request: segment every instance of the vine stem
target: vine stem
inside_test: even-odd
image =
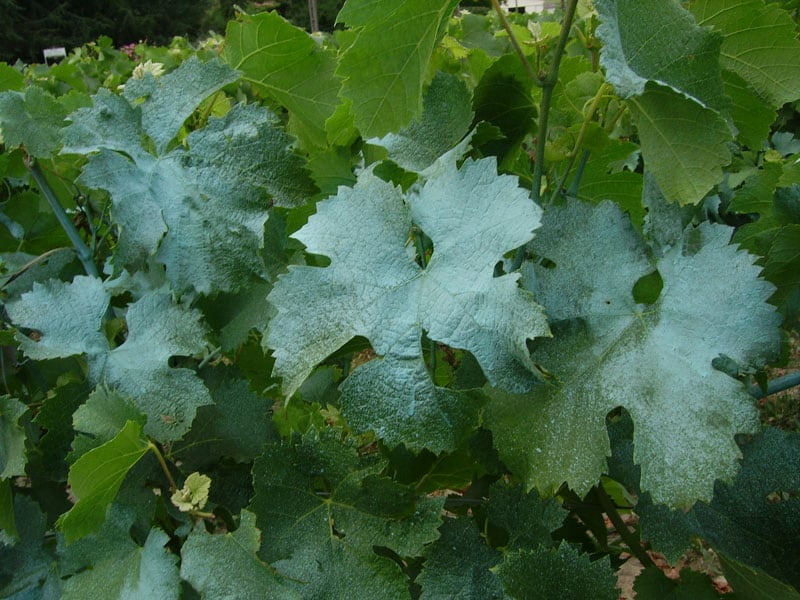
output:
[[[535,71],[525,55],[519,42],[514,34],[510,24],[499,4],[499,0],[492,0],[492,5],[502,24],[509,37],[511,43],[516,53],[520,59],[529,77],[536,85],[540,85],[540,77]]]
[[[645,567],[654,566],[654,563],[641,544],[631,532],[622,519],[615,505],[601,484],[596,486],[597,496],[600,502],[602,508],[617,531],[632,553]]]
[[[542,176],[543,178],[543,160],[546,146],[549,115],[554,89],[557,81],[560,64],[573,23],[578,0],[569,0],[566,7],[558,41],[552,63],[547,74],[535,73],[523,51],[500,5],[498,0],[492,0],[493,7],[505,29],[516,52],[523,64],[529,77],[534,84],[542,87],[542,100],[540,105],[538,133],[534,163],[532,192],[532,196],[535,203],[540,204]],[[511,266],[511,272],[519,269],[525,257],[525,246],[521,246],[517,251]]]
[[[589,107],[575,142],[573,149],[569,154],[566,168],[551,197],[551,202],[553,202],[561,192],[564,186],[587,133],[589,126],[598,110],[602,100],[606,98],[611,86],[607,83],[603,83],[599,88]]]
[[[766,392],[757,386],[751,385],[748,390],[751,395],[757,399],[761,399],[779,392],[795,387],[800,386],[800,371],[798,371],[773,380],[768,382]]]
[[[153,451],[161,467],[167,478],[170,485],[171,490],[174,494],[178,490],[177,486],[170,472],[167,464],[162,454],[157,445],[153,442],[149,441],[148,445],[148,449]]]
[[[90,250],[81,237],[75,226],[56,197],[39,166],[34,159],[26,160],[26,166],[38,187],[53,211],[59,223],[64,230],[73,245],[80,260],[87,274],[99,278],[99,273],[95,264]]]

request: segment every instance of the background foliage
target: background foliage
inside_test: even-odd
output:
[[[800,305],[800,141],[796,136],[800,63],[796,3],[755,0],[606,0],[565,2],[566,14],[537,16],[459,13],[453,0],[346,1],[337,17],[338,31],[311,36],[276,12],[238,15],[220,36],[119,49],[107,37],[77,48],[57,66],[0,64],[0,247],[2,296],[0,430],[0,598],[354,598],[368,593],[378,598],[615,598],[635,590],[639,598],[798,598],[800,434],[764,406],[777,390],[798,384],[797,374],[773,375],[795,353]],[[703,558],[667,579],[657,565],[686,566],[691,556]]]

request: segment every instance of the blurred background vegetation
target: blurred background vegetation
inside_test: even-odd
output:
[[[235,0],[69,0],[0,0],[0,60],[12,64],[18,60],[27,63],[43,61],[43,48],[64,47],[67,51],[103,36],[109,36],[117,47],[142,41],[155,45],[168,43],[175,36],[184,36],[192,40],[205,36],[211,31],[223,33],[227,22],[235,17],[237,7],[249,14],[270,10],[276,10],[297,26],[309,28],[308,0],[266,0],[262,2]],[[345,0],[317,0],[317,11],[320,29],[330,31],[334,28],[335,19]],[[491,0],[472,0],[463,4],[489,7]]]

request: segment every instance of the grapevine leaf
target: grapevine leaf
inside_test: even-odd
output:
[[[190,356],[203,351],[205,330],[199,321],[199,313],[174,303],[170,294],[160,290],[149,292],[128,307],[126,318],[128,333],[127,341],[112,350],[101,330],[109,298],[100,280],[80,275],[70,283],[55,281],[34,285],[34,289],[6,307],[14,324],[36,330],[38,341],[22,336],[21,349],[32,358],[56,358],[82,354],[89,364],[89,378],[93,385],[104,383],[114,390],[133,399],[140,411],[148,416],[145,432],[160,441],[179,440],[189,428],[198,407],[212,402],[208,391],[192,370],[184,368],[170,368],[169,359],[174,356]]]
[[[20,348],[29,358],[40,360],[64,357],[79,354],[96,355],[108,349],[108,343],[101,330],[101,323],[107,309],[109,299],[99,279],[86,276],[79,276],[71,283],[55,280],[49,280],[43,283],[34,283],[31,291],[23,294],[19,300],[6,306],[11,321],[19,326],[31,329],[41,334],[36,341],[26,336],[19,336]]]
[[[73,426],[77,434],[73,444],[73,449],[76,457],[113,439],[128,421],[136,421],[141,427],[145,427],[146,419],[133,402],[118,393],[107,389],[103,386],[98,386],[89,396],[85,403],[76,410],[73,416]]]
[[[342,97],[351,100],[355,124],[364,137],[379,137],[402,129],[421,113],[423,88],[430,59],[457,2],[453,0],[400,0],[390,4],[361,0],[348,0],[337,18],[355,33],[355,40],[342,52],[336,74],[344,79],[341,91]]]
[[[188,512],[196,510],[202,510],[208,501],[212,480],[207,476],[194,471],[186,478],[183,488],[174,492],[171,498],[172,503],[182,512]]]
[[[777,113],[773,108],[766,106],[759,96],[748,85],[740,76],[731,71],[723,71],[723,78],[726,94],[732,99],[731,116],[738,131],[738,139],[746,146],[753,150],[761,149],[769,134],[771,125],[776,121]]]
[[[86,598],[123,598],[133,600],[147,600],[158,597],[167,600],[178,600],[180,593],[180,585],[178,576],[177,557],[164,547],[169,541],[169,536],[160,529],[154,527],[149,533],[143,547],[139,547],[131,538],[126,529],[117,529],[105,528],[102,532],[114,538],[99,541],[107,551],[104,555],[97,557],[90,568],[73,575],[63,583],[63,599],[68,600],[80,600]]]
[[[25,78],[18,70],[5,63],[0,63],[0,92],[11,90],[16,91],[22,91],[25,86]]]
[[[61,131],[67,111],[51,94],[38,86],[33,85],[27,87],[24,93],[11,91],[0,93],[0,129],[4,144],[9,147],[23,146],[30,155],[43,158],[51,158],[61,145]]]
[[[766,3],[762,0],[693,0],[687,4],[700,26],[712,27],[723,35],[720,60],[723,67],[736,73],[776,108],[800,97],[800,43],[797,39],[795,24],[789,14],[777,4]]]
[[[202,352],[205,348],[204,336],[205,330],[199,321],[200,313],[175,304],[168,293],[149,293],[128,307],[126,318],[129,333],[126,342],[90,363],[90,372],[98,382],[105,381],[107,385],[132,398],[143,413],[149,417],[144,432],[160,441],[173,441],[181,438],[190,428],[198,407],[213,403],[209,392],[192,369],[168,366],[171,356],[189,356]]]
[[[518,390],[527,388],[536,380],[525,343],[526,339],[549,334],[544,317],[534,299],[516,286],[517,274],[493,278],[494,266],[504,253],[529,240],[538,224],[539,210],[509,176],[497,177],[494,160],[466,161],[460,170],[450,162],[404,203],[401,191],[366,171],[353,189],[341,188],[337,196],[319,203],[316,215],[294,236],[305,244],[309,252],[331,257],[330,267],[290,266],[288,273],[279,279],[269,297],[278,311],[271,323],[265,345],[275,349],[275,374],[283,377],[285,395],[292,395],[315,365],[356,335],[366,336],[383,360],[370,362],[352,375],[343,402],[362,426],[390,433],[394,415],[405,415],[398,439],[411,432],[410,444],[442,450],[453,448],[445,440],[424,438],[408,429],[421,428],[424,433],[450,428],[448,404],[460,412],[452,392],[434,388],[423,367],[420,341],[423,328],[432,339],[473,352],[491,383]],[[414,221],[433,241],[435,251],[424,271],[409,255],[405,246]],[[466,424],[462,415],[453,414],[460,436]],[[365,232],[382,232],[368,241]]]
[[[14,509],[14,503],[11,488],[11,483],[9,479],[0,479],[0,547],[3,545],[12,545],[19,540],[19,533],[16,524]]]
[[[7,479],[14,476],[24,474],[26,460],[25,453],[25,430],[19,423],[19,419],[27,410],[27,406],[15,399],[5,395],[0,397],[0,480]]]
[[[552,270],[535,264],[530,283],[548,309],[557,335],[555,341],[542,341],[534,353],[540,363],[553,371],[557,384],[535,388],[529,395],[516,397],[493,392],[495,399],[487,408],[486,420],[505,463],[529,485],[551,494],[565,481],[580,494],[585,493],[604,471],[609,447],[605,423],[606,413],[618,406],[626,407],[635,422],[636,462],[642,466],[642,488],[651,492],[656,501],[679,506],[710,498],[715,478],[729,479],[736,473],[739,451],[734,441],[735,433],[751,431],[759,424],[751,398],[739,382],[712,368],[712,361],[723,353],[741,365],[760,365],[779,348],[778,314],[765,302],[773,287],[759,279],[752,257],[727,245],[728,228],[706,225],[686,231],[682,244],[668,251],[657,265],[664,284],[660,298],[652,305],[635,305],[632,286],[652,270],[641,239],[613,203],[605,203],[594,209],[573,201],[546,214],[542,230],[530,250],[557,265]],[[736,278],[737,288],[729,286],[731,276]]]
[[[484,151],[488,154],[494,154],[502,158],[518,147],[527,135],[536,131],[535,119],[537,111],[532,95],[533,85],[517,56],[505,55],[493,63],[484,73],[475,90],[473,103],[476,119],[496,126],[503,135],[500,139],[493,140],[484,146]]]
[[[290,129],[299,137],[317,146],[325,146],[327,142],[325,123],[333,114],[339,102],[338,98],[341,82],[334,75],[336,61],[333,53],[320,47],[306,32],[290,24],[275,12],[244,17],[242,21],[230,22],[227,27],[224,60],[243,73],[245,78],[262,89],[288,110],[290,114]]]
[[[74,506],[60,517],[57,523],[63,532],[68,543],[81,538],[98,530],[104,522],[107,508],[114,499],[127,473],[145,454],[149,448],[149,441],[142,435],[141,426],[133,421],[129,421],[115,438],[81,456],[73,465],[70,470],[68,481],[77,500]]]
[[[726,145],[733,137],[724,118],[717,113],[667,87],[648,82],[643,95],[628,99],[628,104],[634,117],[641,140],[641,149],[647,168],[656,178],[665,196],[671,201],[677,201],[682,205],[698,203],[710,189],[722,180],[722,168],[730,162],[730,153]]]
[[[423,545],[437,539],[443,498],[415,498],[412,489],[377,475],[386,465],[374,456],[359,457],[355,448],[344,445],[334,433],[310,434],[292,445],[268,445],[263,456],[256,460],[253,470],[256,494],[250,506],[261,524],[263,536],[261,555],[281,573],[303,583],[300,589],[304,597],[325,597],[334,600],[352,598],[368,588],[376,598],[391,600],[409,597],[406,577],[392,560],[374,551],[374,547],[386,547],[401,556],[415,556],[421,553]]]
[[[780,229],[774,239],[769,251],[763,273],[764,277],[774,284],[777,288],[770,301],[776,305],[789,323],[797,323],[800,316],[800,224],[789,224]]]
[[[164,154],[170,141],[176,136],[186,120],[203,100],[226,85],[238,80],[238,74],[227,65],[215,59],[203,64],[196,56],[192,56],[173,71],[157,79],[151,77],[141,80],[130,79],[125,88],[124,95],[132,104],[143,96],[147,95],[148,101],[141,104],[142,128],[156,143],[157,154]],[[136,84],[143,81],[142,87]]]
[[[14,502],[14,515],[19,531],[19,539],[12,547],[0,542],[0,597],[18,599],[59,598],[59,594],[55,593],[47,594],[45,590],[57,592],[58,578],[53,572],[54,557],[48,547],[43,543],[47,526],[46,517],[35,502],[30,497],[18,496]]]
[[[742,598],[746,600],[773,600],[779,598],[783,600],[800,600],[800,593],[795,589],[769,576],[762,571],[740,563],[728,557],[723,553],[718,553],[725,577],[735,592],[737,598]]]
[[[465,136],[473,118],[471,94],[465,83],[454,75],[438,72],[424,94],[422,115],[398,133],[391,133],[379,139],[369,142],[385,147],[389,152],[391,159],[406,170],[419,172],[424,170],[435,162],[440,156],[453,147]]]
[[[622,97],[627,99],[641,139],[641,148],[648,169],[654,174],[667,199],[684,204],[696,204],[722,177],[721,168],[731,160],[725,143],[733,139],[728,125],[719,112],[729,109],[729,101],[725,95],[719,62],[721,36],[697,25],[691,14],[674,1],[647,0],[643,2],[627,0],[601,0],[597,5],[603,22],[597,34],[605,42],[601,58],[608,79]],[[666,35],[652,35],[654,28],[663,31]]]
[[[501,554],[486,544],[472,520],[467,518],[446,519],[440,530],[440,539],[426,547],[424,568],[415,582],[423,588],[420,600],[446,600],[454,598],[465,600],[492,600],[502,598],[502,590],[498,578],[490,569],[501,561]],[[454,556],[458,556],[458,560],[453,560]]]
[[[154,157],[140,143],[147,126],[147,114],[162,114],[159,105],[171,97],[167,92],[152,94],[147,100],[135,106],[102,90],[94,98],[94,107],[81,109],[71,116],[72,124],[65,131],[65,152],[93,153],[79,180],[88,187],[110,191],[113,203],[112,216],[121,229],[115,265],[135,271],[142,268],[152,254],[167,267],[167,275],[179,291],[194,288],[205,294],[221,291],[235,291],[263,280],[265,268],[260,253],[264,243],[264,230],[269,198],[274,204],[296,206],[317,190],[304,170],[302,159],[291,150],[291,139],[277,127],[276,118],[265,109],[252,105],[237,105],[222,118],[211,118],[206,128],[191,133],[186,140],[189,149],[179,147]],[[204,89],[205,78],[217,68],[198,64],[174,82],[198,77],[197,89]]]
[[[634,588],[638,600],[717,600],[721,598],[708,575],[688,569],[681,570],[679,580],[669,579],[658,567],[648,567],[636,577]]]
[[[252,392],[249,388],[247,381],[236,379],[223,379],[222,381],[208,382],[214,404],[200,407],[190,430],[182,439],[173,445],[172,456],[192,468],[198,468],[223,457],[229,457],[239,462],[250,462],[260,453],[264,444],[274,436],[268,413],[269,405],[265,398]]]
[[[696,518],[700,528],[696,533],[709,541],[714,547],[733,559],[765,571],[771,575],[800,588],[800,541],[796,534],[800,526],[800,434],[784,432],[775,428],[769,428],[743,448],[744,458],[739,476],[732,484],[718,483],[711,504],[698,503],[689,515]]]
[[[596,4],[602,23],[596,32],[604,43],[600,64],[606,69],[606,78],[624,99],[644,95],[647,82],[654,82],[694,99],[703,105],[719,110],[726,108],[719,59],[722,36],[698,25],[690,13],[674,0],[597,0]]]
[[[509,536],[506,546],[510,551],[520,548],[534,549],[540,546],[548,547],[554,545],[550,533],[559,528],[564,520],[566,513],[554,499],[542,500],[535,490],[526,493],[522,486],[511,487],[501,482],[497,482],[490,488],[490,498],[487,508],[487,516],[492,523],[506,530]]]
[[[782,221],[776,201],[776,188],[782,173],[781,164],[773,162],[766,162],[763,168],[756,171],[746,179],[741,187],[737,190],[729,206],[731,212],[758,214],[758,219],[753,222],[745,224],[736,230],[733,240],[744,247],[758,254],[766,255],[774,237],[782,225]],[[782,193],[788,193],[787,189]]]
[[[257,557],[261,535],[255,524],[255,515],[243,509],[239,527],[232,533],[214,535],[207,533],[202,524],[198,524],[189,536],[182,548],[181,578],[187,581],[206,598],[268,598],[277,597],[289,600],[299,599],[301,595],[290,586],[290,582]]]
[[[533,600],[543,598],[569,598],[577,600],[617,600],[619,591],[615,589],[615,578],[607,559],[590,562],[589,557],[581,554],[567,543],[563,543],[556,549],[550,549],[541,546],[534,550],[518,550],[507,554],[504,561],[496,569],[504,590],[510,596],[518,600]]]

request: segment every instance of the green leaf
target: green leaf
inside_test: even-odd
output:
[[[716,600],[723,597],[717,591],[710,578],[707,574],[685,569],[681,570],[679,580],[669,579],[658,567],[648,567],[636,577],[634,588],[637,600]],[[739,598],[737,593],[735,598]]]
[[[503,461],[530,486],[552,494],[565,480],[578,494],[584,494],[605,470],[605,458],[609,451],[605,415],[616,406],[626,407],[635,422],[636,462],[642,466],[642,488],[651,492],[656,501],[680,506],[711,497],[713,483],[716,478],[730,479],[736,472],[739,453],[733,435],[754,430],[759,422],[750,396],[739,382],[712,368],[712,360],[723,353],[741,365],[759,365],[779,348],[778,315],[766,302],[772,286],[758,279],[758,268],[752,265],[752,257],[728,245],[729,229],[707,225],[686,231],[681,245],[669,250],[657,264],[664,284],[660,298],[652,305],[635,305],[632,292],[635,283],[653,270],[641,239],[613,203],[604,203],[593,209],[574,201],[546,213],[542,229],[529,249],[556,265],[553,269],[534,264],[526,276],[541,302],[547,307],[556,339],[537,343],[533,357],[554,375],[553,383],[535,388],[526,396],[514,396],[493,392],[485,417]],[[735,289],[730,286],[732,276],[737,282]]]
[[[424,94],[422,115],[398,133],[391,133],[370,143],[383,146],[389,151],[391,159],[404,169],[419,172],[430,166],[443,154],[452,148],[466,135],[473,118],[471,94],[465,83],[456,76],[438,72]]]
[[[0,479],[0,545],[10,545],[19,540],[19,533],[16,524],[14,509],[14,504],[11,487],[11,481],[8,479]]]
[[[326,120],[332,116],[339,102],[338,96],[342,81],[334,76],[336,61],[332,52],[324,49],[304,31],[290,24],[275,12],[243,17],[243,21],[232,21],[227,25],[225,49],[223,56],[228,63],[243,73],[245,78],[263,90],[290,112],[290,129],[303,140],[317,146],[327,146]]]
[[[729,206],[730,211],[742,213],[757,214],[758,218],[753,222],[745,224],[736,230],[733,240],[744,247],[758,254],[767,255],[770,246],[775,236],[783,223],[775,201],[776,188],[782,173],[781,164],[772,162],[766,162],[762,169],[757,170],[745,180],[743,184],[736,192]]]
[[[788,323],[797,324],[800,317],[800,224],[789,224],[780,229],[775,236],[770,247],[763,273],[764,277],[775,285],[777,289],[770,300],[786,318]]]
[[[535,490],[526,493],[523,486],[509,486],[502,482],[496,482],[490,489],[487,517],[493,524],[503,528],[510,535],[505,547],[511,551],[520,548],[535,549],[540,546],[549,547],[555,545],[550,534],[560,527],[567,514],[554,499],[542,500]]]
[[[0,93],[0,129],[4,143],[8,147],[23,146],[30,155],[41,158],[50,158],[55,154],[61,144],[61,128],[65,125],[66,109],[49,93],[35,84],[26,88],[24,93],[11,91]]]
[[[532,96],[533,90],[533,83],[527,75],[519,59],[512,55],[505,55],[492,64],[484,73],[475,90],[473,103],[476,121],[483,121],[495,126],[502,132],[503,138],[491,141],[483,147],[485,153],[497,155],[501,160],[519,146],[526,136],[536,131],[535,118],[537,114],[537,109]]]
[[[68,543],[74,541],[98,530],[105,520],[107,507],[114,499],[127,473],[148,451],[150,442],[142,435],[141,426],[133,421],[128,421],[125,426],[115,438],[81,456],[71,467],[68,482],[77,501],[73,507],[59,518],[57,524],[64,533]]]
[[[725,119],[713,110],[705,107],[665,86],[648,82],[643,95],[628,98],[628,105],[635,120],[641,143],[641,148],[646,167],[655,177],[668,200],[684,205],[698,203],[711,188],[722,180],[722,168],[730,163],[731,155],[726,145],[733,137]]]
[[[23,75],[16,69],[4,62],[0,63],[0,92],[11,90],[16,91],[22,91],[25,86],[25,80]]]
[[[246,380],[224,378],[220,380],[207,381],[214,404],[200,407],[189,432],[173,445],[171,456],[192,468],[198,468],[218,460],[223,457],[229,457],[239,462],[250,462],[261,453],[264,444],[275,437],[268,414],[270,401],[250,390]]]
[[[89,569],[84,570],[73,575],[63,583],[63,600],[81,600],[87,598],[123,598],[133,600],[149,600],[155,598],[167,600],[178,600],[180,593],[180,584],[178,576],[177,557],[165,547],[170,540],[169,536],[160,529],[154,527],[149,533],[143,547],[139,547],[130,537],[127,530],[104,529],[107,536],[115,535],[99,542],[108,551],[102,556],[98,556]]]
[[[690,13],[675,0],[597,0],[595,4],[602,22],[596,33],[604,42],[600,63],[606,70],[606,78],[623,98],[643,96],[648,82],[654,82],[695,100],[700,104],[719,110],[726,108],[719,59],[722,36],[698,25]]]
[[[604,42],[601,60],[608,80],[628,103],[640,136],[642,152],[648,169],[654,174],[665,196],[671,201],[686,204],[696,204],[711,188],[722,180],[722,168],[730,162],[730,155],[725,143],[733,139],[728,125],[719,112],[728,110],[729,102],[724,93],[719,61],[721,37],[696,24],[690,13],[673,0],[600,0],[597,5],[603,23],[598,29],[598,35]],[[664,35],[653,35],[655,29]]]
[[[737,600],[772,600],[776,599],[787,600],[800,600],[800,593],[795,589],[773,578],[761,571],[740,563],[730,558],[723,553],[718,553],[725,577],[734,590]]]
[[[37,330],[40,334],[38,342],[23,336],[21,347],[28,356],[34,358],[55,358],[83,354],[89,364],[89,379],[93,385],[104,383],[114,390],[133,399],[140,411],[149,417],[144,432],[160,441],[173,441],[181,438],[190,427],[198,407],[212,402],[208,391],[192,370],[184,368],[170,368],[169,361],[172,356],[191,356],[205,350],[204,330],[198,312],[174,303],[170,294],[160,290],[148,292],[128,307],[126,316],[128,335],[124,343],[111,349],[101,329],[109,299],[99,279],[79,275],[72,283],[50,281],[43,285],[35,284],[33,290],[7,306],[9,316],[16,325]]]
[[[775,3],[766,3],[762,0],[693,0],[687,4],[700,26],[712,27],[723,35],[720,60],[723,67],[736,73],[775,108],[800,97],[800,47],[794,22],[788,13]]]
[[[144,427],[147,420],[132,401],[116,392],[107,389],[103,386],[99,386],[89,396],[85,403],[76,410],[73,416],[73,426],[77,435],[73,443],[73,448],[77,456],[110,441],[124,428],[128,421],[133,421]]]
[[[729,558],[759,569],[796,587],[800,587],[800,540],[795,534],[800,528],[800,434],[784,432],[770,427],[743,448],[744,457],[739,477],[730,484],[717,483],[713,501],[709,504],[698,503],[689,515],[695,517],[700,528],[696,532]]]
[[[340,96],[352,101],[352,109],[356,126],[364,137],[379,137],[402,129],[421,113],[423,88],[430,59],[457,2],[453,0],[399,0],[390,4],[366,0],[347,0],[337,19],[354,32],[354,41],[342,52],[336,74],[344,79]]]
[[[430,438],[413,430],[421,426],[428,433],[453,429],[448,416],[455,408],[456,438],[470,430],[453,392],[434,388],[424,368],[420,343],[423,328],[431,339],[473,352],[491,383],[518,390],[527,388],[537,379],[525,345],[526,339],[549,334],[543,314],[531,296],[517,287],[518,274],[493,278],[495,264],[503,254],[530,239],[538,223],[539,210],[511,177],[496,175],[494,159],[465,162],[460,170],[449,162],[417,192],[410,193],[405,203],[400,191],[367,171],[352,190],[343,187],[336,197],[320,202],[307,225],[294,235],[313,253],[331,257],[330,267],[291,266],[288,273],[279,279],[269,297],[278,312],[270,324],[266,345],[275,349],[275,374],[284,378],[284,392],[289,397],[310,373],[314,366],[355,336],[366,336],[382,359],[362,366],[345,383],[343,402],[346,417],[360,428],[374,428],[381,434],[395,433],[391,443],[407,441],[417,448],[425,446],[438,451],[452,449],[453,440]],[[433,240],[434,251],[426,269],[421,269],[405,248],[413,222]],[[399,434],[394,417],[404,415]]]
[[[243,509],[239,527],[232,533],[214,535],[207,533],[202,524],[198,524],[183,545],[181,551],[181,578],[187,581],[206,598],[279,598],[289,600],[300,599],[301,595],[289,584],[294,583],[279,574],[268,564],[260,560],[256,555],[261,543],[261,535],[255,524],[255,515]]]
[[[731,71],[723,71],[723,78],[726,94],[732,99],[731,116],[738,131],[737,139],[752,150],[761,149],[770,131],[770,126],[776,121],[777,113],[773,108],[764,104],[760,97],[756,94],[740,76]]]
[[[19,540],[13,545],[0,544],[0,597],[18,599],[59,598],[58,589],[58,574],[54,572],[55,558],[51,548],[43,542],[47,526],[47,520],[37,504],[31,498],[24,496],[17,496],[14,502],[14,515],[19,531]]]
[[[424,545],[437,539],[444,498],[415,498],[412,489],[378,475],[386,465],[374,455],[359,457],[355,448],[342,443],[334,432],[327,431],[317,436],[312,434],[291,445],[268,445],[263,456],[257,459],[253,469],[256,494],[250,508],[257,516],[263,535],[261,554],[278,572],[302,583],[300,587],[303,597],[323,597],[335,600],[357,597],[367,588],[375,598],[390,600],[409,598],[408,581],[395,561],[375,551],[375,547],[385,547],[402,557],[419,555]]]
[[[187,477],[181,490],[176,490],[171,497],[171,501],[180,511],[185,512],[200,510],[204,508],[208,501],[212,480],[207,476],[194,471]]]
[[[615,578],[607,560],[590,561],[588,556],[581,554],[567,543],[562,543],[557,549],[539,548],[535,550],[520,550],[507,554],[504,561],[496,569],[504,590],[509,596],[518,600],[536,600],[544,598],[561,598],[573,600],[617,600],[619,591],[615,589]]]
[[[156,497],[143,479],[137,482],[138,477],[128,477],[117,498],[108,509],[106,519],[96,532],[66,545],[59,539],[59,570],[64,583],[64,597],[74,600],[90,597],[105,598],[143,598],[154,597],[177,598],[179,585],[176,557],[165,546],[169,538],[161,529],[152,527]]]
[[[415,582],[423,588],[419,600],[447,600],[455,598],[462,600],[490,600],[502,598],[502,591],[499,579],[490,569],[500,561],[501,557],[500,553],[488,546],[482,538],[472,519],[466,518],[445,519],[440,529],[440,538],[434,543],[427,546],[424,554],[425,560],[422,571]]]
[[[25,430],[19,423],[20,417],[27,411],[28,407],[17,400],[5,395],[0,397],[0,480],[7,479],[17,475],[23,475],[25,471],[26,458],[25,453]]]

